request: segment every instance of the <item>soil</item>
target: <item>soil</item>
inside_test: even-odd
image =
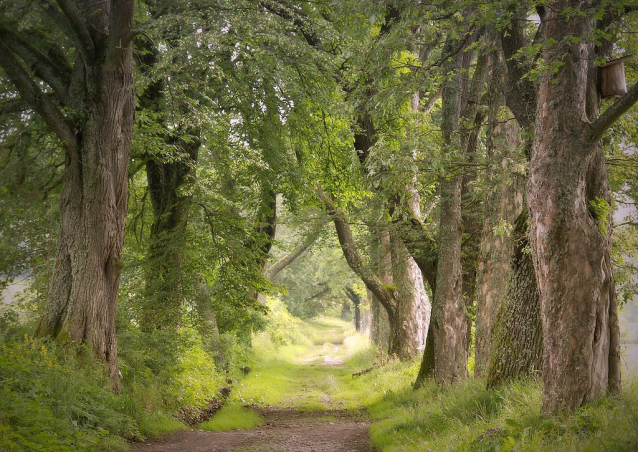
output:
[[[224,432],[211,432],[199,430],[178,432],[165,438],[162,443],[149,443],[137,445],[134,450],[140,452],[165,452],[188,451],[196,452],[221,451],[315,452],[369,452],[374,450],[369,444],[368,430],[370,425],[363,412],[356,413],[340,410],[332,410],[309,413],[305,413],[290,409],[262,408],[253,408],[265,417],[265,423],[260,427],[248,430],[239,430]]]

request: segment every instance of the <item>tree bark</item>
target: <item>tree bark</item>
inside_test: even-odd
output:
[[[513,379],[539,371],[542,367],[542,327],[540,315],[540,304],[535,274],[529,243],[528,217],[526,209],[518,217],[513,235],[515,243],[515,250],[511,265],[506,295],[498,311],[492,331],[487,380],[487,387],[491,388]]]
[[[21,95],[47,123],[60,139],[66,152],[65,173],[61,197],[61,225],[57,256],[44,313],[36,332],[36,336],[50,336],[61,342],[87,343],[97,356],[106,363],[114,390],[119,390],[115,328],[116,303],[119,286],[127,196],[127,171],[132,133],[134,105],[131,34],[133,4],[131,0],[115,0],[111,2],[60,2],[61,12],[69,22],[68,34],[78,50],[78,56],[70,77],[61,78],[69,95],[60,98],[62,110],[40,91],[40,85],[33,80],[2,39],[0,64]],[[65,109],[83,114],[65,116]]]
[[[548,4],[543,36],[547,43],[543,50],[544,61],[561,61],[561,65],[552,77],[546,75],[539,85],[535,135],[528,185],[528,201],[530,212],[530,237],[541,299],[541,310],[544,335],[543,396],[542,408],[544,412],[553,413],[576,408],[592,400],[620,390],[620,376],[617,310],[610,252],[611,213],[608,183],[602,147],[597,139],[591,137],[591,130],[596,128],[600,102],[596,88],[595,47],[588,41],[575,43],[570,37],[588,37],[595,30],[595,20],[587,15],[560,15],[566,7],[581,8],[581,1],[561,0]]]
[[[475,376],[479,377],[486,371],[491,351],[491,335],[495,317],[507,295],[507,286],[510,263],[514,250],[514,241],[507,230],[503,230],[502,226],[513,226],[523,207],[523,188],[522,178],[514,174],[511,165],[503,168],[501,161],[516,161],[523,157],[519,149],[522,143],[520,127],[513,121],[507,121],[507,117],[511,115],[509,109],[503,107],[504,100],[501,94],[493,94],[490,100],[489,123],[486,142],[487,152],[486,159],[490,168],[494,168],[487,180],[488,187],[484,205],[484,218],[478,265],[476,305],[475,336]],[[499,93],[503,83],[503,64],[501,56],[494,55],[490,79],[494,81],[492,92]],[[535,281],[535,274],[530,275]]]
[[[431,323],[430,327],[433,331],[435,344],[434,357],[435,368],[434,375],[437,384],[450,384],[467,376],[467,327],[468,317],[462,294],[461,242],[462,235],[461,210],[461,176],[450,170],[450,174],[439,180],[440,208],[438,260],[436,292]],[[459,121],[462,105],[462,95],[463,89],[460,69],[469,67],[469,55],[465,52],[461,52],[444,65],[444,72],[450,74],[443,84],[442,93],[442,116],[441,125],[443,140],[446,145],[445,153],[462,155],[459,131]],[[443,49],[444,54],[451,54],[457,42],[449,38]]]
[[[398,324],[393,327],[397,330],[398,339],[397,354],[400,360],[412,359],[421,354],[424,348],[429,320],[430,312],[429,301],[426,294],[421,271],[398,236],[394,231],[390,234],[392,265],[392,279],[396,288],[397,308],[397,316]]]

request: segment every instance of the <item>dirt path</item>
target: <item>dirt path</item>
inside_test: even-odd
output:
[[[171,435],[162,443],[141,444],[133,450],[143,452],[165,452],[188,451],[198,452],[211,451],[230,451],[315,452],[366,452],[375,450],[369,446],[368,425],[363,413],[359,416],[350,412],[340,411],[325,411],[313,413],[303,413],[293,410],[271,410],[257,409],[267,419],[264,425],[254,429],[223,432],[193,431],[184,431]]]
[[[370,446],[368,430],[370,423],[364,410],[341,409],[342,402],[333,400],[323,384],[329,379],[333,383],[337,372],[350,372],[344,363],[348,356],[344,340],[344,331],[339,328],[325,328],[321,339],[294,360],[293,375],[287,375],[285,394],[276,405],[249,406],[264,418],[263,425],[254,429],[216,432],[195,429],[182,431],[167,436],[162,442],[137,444],[133,450],[137,452],[188,452],[220,451],[315,452],[370,452],[375,450]],[[250,373],[256,377],[265,371],[258,366]],[[317,399],[321,401],[322,408],[317,409]]]

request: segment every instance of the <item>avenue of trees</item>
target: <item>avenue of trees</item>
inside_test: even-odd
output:
[[[329,308],[353,312],[356,323],[380,348],[402,360],[421,359],[415,388],[430,378],[445,387],[468,377],[468,365],[493,388],[522,375],[539,375],[543,382],[543,412],[555,414],[622,390],[618,309],[634,295],[635,269],[628,258],[638,250],[638,219],[613,217],[621,205],[636,205],[637,192],[638,66],[635,59],[624,59],[627,89],[603,97],[603,67],[608,61],[638,53],[638,4],[631,0],[454,1],[362,0],[15,0],[0,2],[0,276],[4,285],[24,276],[32,280],[28,308],[39,316],[33,334],[64,344],[86,344],[107,367],[113,391],[121,391],[117,337],[133,330],[168,356],[179,353],[182,329],[194,328],[218,361],[229,340],[249,346],[251,333],[263,327],[267,295],[279,293],[293,315],[310,318]]]

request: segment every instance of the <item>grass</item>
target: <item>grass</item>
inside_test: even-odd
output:
[[[319,319],[308,323],[306,333],[313,343],[276,347],[259,337],[254,341],[259,361],[255,363],[254,369],[232,394],[236,401],[265,406],[273,405],[296,409],[302,412],[313,412],[331,409],[367,410],[372,420],[370,434],[373,445],[384,451],[514,451],[632,451],[638,449],[638,383],[627,382],[622,396],[605,398],[572,413],[557,417],[541,415],[541,382],[535,379],[515,381],[496,390],[486,390],[484,380],[470,378],[451,387],[438,387],[432,381],[416,392],[411,386],[418,371],[419,360],[408,362],[391,361],[359,377],[353,377],[351,373],[371,367],[377,355],[362,335],[355,333],[350,325],[333,319]],[[344,360],[340,366],[322,365],[326,355]]]
[[[231,404],[225,406],[220,410],[209,420],[199,425],[200,429],[212,431],[225,431],[243,429],[249,429],[254,428],[262,424],[264,420],[262,416],[255,411],[236,404]]]
[[[244,405],[287,408],[308,414],[308,419],[338,420],[329,410],[367,411],[372,421],[370,433],[372,443],[383,451],[511,451],[638,451],[638,380],[627,381],[622,396],[604,398],[575,412],[556,417],[541,415],[541,382],[532,379],[513,382],[496,390],[486,390],[484,380],[472,378],[445,389],[429,382],[417,392],[410,387],[418,370],[419,360],[408,362],[390,361],[359,377],[352,377],[353,373],[371,367],[378,357],[365,336],[355,332],[351,324],[333,319],[318,319],[287,329],[285,313],[281,313],[282,322],[255,336],[253,370],[236,385],[226,406],[199,428],[215,431],[255,428],[263,423],[262,415]],[[0,345],[0,450],[97,450],[124,451],[130,448],[124,439],[158,438],[165,434],[188,427],[172,418],[173,409],[197,403],[221,384],[224,374],[218,373],[196,342],[181,359],[174,385],[167,389],[151,374],[143,372],[146,352],[122,354],[125,392],[119,396],[110,392],[102,367],[91,359],[89,353],[70,354],[63,348],[27,338]]]

